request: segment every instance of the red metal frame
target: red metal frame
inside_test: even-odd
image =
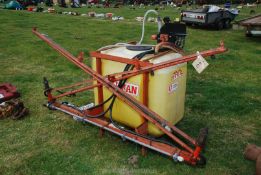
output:
[[[97,73],[101,75],[102,73],[102,65],[101,58],[97,57],[96,57],[96,69]],[[99,86],[98,89],[98,103],[102,103],[103,101],[103,90],[102,86]]]
[[[48,91],[48,103],[49,107],[62,111],[78,118],[86,122],[91,123],[101,128],[101,136],[103,133],[103,129],[109,131],[126,139],[130,140],[143,146],[160,152],[175,159],[178,155],[183,158],[185,162],[192,165],[196,165],[202,158],[200,153],[203,147],[198,144],[196,139],[191,137],[164,119],[146,106],[148,106],[148,78],[149,72],[160,69],[176,65],[182,63],[194,60],[197,58],[197,54],[187,55],[177,59],[155,64],[150,64],[152,63],[136,60],[132,60],[125,58],[107,55],[97,52],[92,52],[91,56],[96,58],[96,72],[82,62],[83,53],[77,58],[44,35],[33,29],[33,33],[73,63],[91,76],[93,80],[87,80],[97,82],[92,85],[86,86],[76,90],[69,91],[57,96],[53,96],[51,92],[62,89],[58,88]],[[151,122],[171,139],[174,143],[179,145],[178,147],[170,146],[170,145],[146,138],[119,129],[114,126],[103,117],[95,118],[86,117],[85,115],[97,115],[104,111],[102,106],[98,108],[85,110],[83,113],[75,109],[62,104],[56,100],[67,95],[74,94],[94,88],[98,88],[98,102],[99,104],[103,103],[103,89],[104,87],[110,91],[120,100],[124,102],[140,114],[146,121],[139,127],[135,129],[136,132],[145,135],[147,134],[147,121]],[[113,83],[113,82],[138,75],[139,74],[143,74],[143,87],[144,91],[143,96],[143,101],[140,102],[125,92]],[[117,73],[103,77],[102,74],[102,59],[113,61],[115,61],[126,64],[131,64],[135,66],[135,69],[131,71]],[[204,57],[209,56],[225,52],[227,50],[222,42],[219,48],[214,49],[201,52],[199,53]],[[67,88],[75,87],[83,84],[78,82],[77,84],[64,87]],[[154,57],[162,55],[160,54],[153,56]],[[181,141],[181,138],[186,141]]]
[[[129,59],[121,57],[114,56],[103,54],[99,52],[91,52],[90,55],[92,57],[105,59],[107,60],[114,61],[126,64],[130,64],[140,67],[145,66],[152,65],[152,63],[146,62],[141,61],[133,59]]]

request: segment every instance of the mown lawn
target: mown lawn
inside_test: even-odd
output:
[[[260,86],[261,52],[260,38],[246,38],[242,30],[228,30],[220,31],[189,28],[185,49],[188,54],[201,50],[217,47],[220,40],[224,40],[229,52],[219,55],[213,60],[209,59],[210,66],[202,74],[198,74],[189,63],[188,74],[185,117],[177,126],[192,136],[196,137],[200,128],[209,126],[209,135],[205,154],[208,162],[204,168],[197,168],[182,164],[177,164],[165,157],[152,151],[145,157],[140,156],[137,168],[127,163],[128,158],[133,155],[140,155],[140,146],[129,142],[123,142],[120,138],[108,133],[102,138],[98,138],[99,131],[95,126],[81,124],[76,122],[66,115],[58,112],[50,111],[42,106],[46,101],[43,92],[42,77],[48,77],[53,87],[69,84],[87,78],[84,73],[55,52],[31,33],[32,27],[37,26],[41,32],[46,33],[57,42],[76,56],[82,50],[88,57],[88,52],[113,43],[139,40],[141,29],[141,24],[133,19],[137,16],[142,16],[147,9],[141,9],[131,10],[127,7],[119,9],[92,9],[82,8],[77,10],[83,13],[89,11],[112,12],[120,16],[124,16],[127,20],[116,22],[105,20],[97,20],[79,16],[70,16],[55,14],[33,13],[22,11],[16,11],[0,10],[0,82],[10,82],[17,86],[22,95],[23,102],[30,110],[30,115],[22,120],[16,121],[10,119],[0,120],[0,175],[17,174],[21,175],[36,174],[183,174],[189,175],[194,174],[240,174],[245,175],[254,173],[255,164],[242,158],[245,145],[251,142],[261,146],[261,123],[260,114],[261,90]],[[147,32],[145,42],[152,43],[149,36],[156,32],[157,26],[151,23],[146,26]],[[179,10],[169,8],[159,12],[164,16],[168,15],[174,18],[179,16]],[[250,9],[243,9],[239,18],[249,16]],[[90,93],[88,96],[81,97],[90,103],[93,98]],[[90,61],[88,58],[86,63],[90,65]],[[256,11],[261,12],[260,6]]]

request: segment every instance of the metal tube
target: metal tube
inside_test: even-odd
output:
[[[117,81],[121,79],[124,79],[132,77],[145,72],[149,72],[164,68],[170,67],[175,65],[180,64],[187,62],[192,61],[196,59],[198,55],[196,54],[190,54],[192,55],[183,56],[174,60],[171,60],[155,64],[150,66],[142,67],[138,70],[135,70],[127,71],[119,73],[112,74],[109,76],[122,76],[119,78],[114,79]],[[200,52],[200,56],[201,55],[204,57],[212,56],[213,55],[222,53],[226,51],[228,51],[227,50],[221,42],[221,46],[215,49],[208,50],[206,51]]]
[[[67,86],[60,87],[58,88],[54,88],[50,90],[52,91],[56,91],[72,88],[78,86],[80,86],[86,83],[86,84],[90,82],[93,82],[95,80],[91,79],[89,80],[87,80],[80,82]]]
[[[105,127],[94,122],[80,116],[72,113],[66,110],[64,110],[53,105],[48,106],[50,107],[57,110],[61,111],[75,117],[79,118],[84,121],[86,122],[94,125],[101,128],[113,133],[121,137],[123,137],[131,141],[146,147],[161,153],[163,154],[171,157],[172,155],[169,153],[161,150],[149,145],[136,140],[125,135],[117,132],[105,126]]]
[[[102,85],[100,84],[97,84],[89,86],[74,90],[67,92],[64,93],[56,96],[53,96],[53,99],[57,99],[65,96],[74,94],[85,91],[91,89],[96,88],[94,87],[99,87]]]

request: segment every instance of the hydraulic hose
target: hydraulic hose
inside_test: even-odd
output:
[[[157,15],[157,19],[158,29],[158,33],[160,30],[162,25],[161,20],[157,11],[155,10],[148,10],[145,14],[143,20],[142,29],[142,33],[140,41],[136,44],[139,44],[139,46],[142,42],[144,38],[145,28],[145,24],[147,17],[147,16],[149,13],[153,13]]]

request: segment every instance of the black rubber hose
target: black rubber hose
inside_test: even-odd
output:
[[[135,135],[138,136],[142,137],[146,139],[150,139],[150,140],[162,143],[169,145],[173,147],[174,147],[176,146],[166,141],[160,139],[156,139],[152,137],[143,135],[127,129],[125,129],[121,126],[119,125],[113,120],[112,113],[114,102],[116,98],[116,96],[115,96],[112,101],[110,105],[109,110],[110,120],[113,125],[117,128],[121,130]]]
[[[113,97],[114,98],[110,106],[114,103],[116,97],[113,93],[111,96],[101,103],[90,108],[88,109],[94,109],[103,105],[110,101]],[[84,117],[89,118],[98,118],[103,116],[109,111],[110,107],[103,112],[99,114],[92,116],[93,115],[84,114]],[[154,50],[150,50],[145,52],[140,53],[131,59],[136,59],[140,60],[142,58],[147,54],[152,52],[153,54]],[[119,88],[122,88],[126,82],[127,80],[128,79],[123,79],[122,81],[121,79],[118,85]],[[133,65],[129,64],[127,64],[124,69],[124,71],[129,71],[127,70],[133,69]],[[79,110],[80,109],[74,106],[68,105],[66,105],[73,108],[74,109],[75,109],[80,112],[83,113],[83,111]]]

